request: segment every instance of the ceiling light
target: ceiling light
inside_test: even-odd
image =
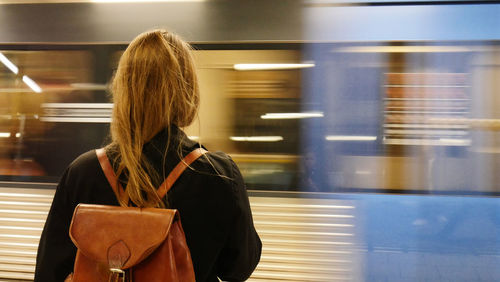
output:
[[[234,66],[233,66],[235,70],[243,71],[254,70],[282,70],[291,69],[310,68],[315,66],[315,64],[313,63],[281,63],[282,64],[277,63],[275,64],[234,64]]]
[[[22,78],[23,82],[30,87],[33,91],[37,93],[41,93],[42,91],[42,90],[38,85],[37,83],[32,80],[32,79],[25,75]]]
[[[344,136],[340,135],[329,135],[325,137],[326,140],[331,141],[374,141],[378,138],[375,136],[352,136],[348,135]]]
[[[11,133],[7,132],[0,132],[0,138],[9,138],[11,135]]]
[[[284,137],[280,136],[232,136],[231,135],[230,140],[244,142],[273,142],[282,141]]]
[[[267,113],[264,115],[260,115],[261,119],[301,119],[305,118],[324,117],[323,112],[305,112],[303,113]]]
[[[14,73],[17,74],[18,74],[18,67],[14,65],[11,61],[0,52],[0,62],[1,62]]]

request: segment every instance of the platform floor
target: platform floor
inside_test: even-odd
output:
[[[427,252],[405,252],[380,249],[369,250],[364,241],[364,235],[367,231],[360,227],[359,215],[356,211],[360,208],[354,200],[301,198],[295,197],[249,197],[256,228],[261,237],[263,244],[261,261],[249,281],[358,281],[403,282],[407,281],[428,282],[432,281],[449,282],[458,282],[500,281],[500,255],[479,255],[454,253],[446,254]],[[0,281],[32,281],[38,242],[54,191],[50,189],[0,188]]]

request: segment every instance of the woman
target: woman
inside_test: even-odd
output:
[[[130,204],[141,207],[167,207],[179,210],[188,245],[190,250],[197,281],[218,281],[217,277],[223,280],[240,281],[248,278],[260,260],[261,242],[254,228],[246,190],[239,170],[231,158],[222,152],[208,153],[193,163],[176,182],[165,198],[161,199],[156,195],[156,189],[163,181],[165,177],[183,157],[200,145],[188,139],[179,127],[188,126],[197,114],[199,102],[199,91],[190,46],[175,35],[161,29],[141,34],[132,41],[122,56],[112,86],[114,105],[111,127],[112,142],[104,149],[130,200],[126,203],[120,203],[107,181],[94,150],[80,156],[68,166],[59,184],[40,241],[37,258],[35,281],[62,281],[72,272],[76,251],[68,233],[73,211],[78,203],[111,205]]]

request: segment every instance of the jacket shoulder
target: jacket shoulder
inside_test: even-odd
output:
[[[200,157],[199,162],[202,164],[204,172],[207,172],[219,176],[223,176],[228,178],[234,181],[234,177],[240,174],[238,167],[229,155],[221,151],[217,151],[213,152],[210,151],[205,154],[205,157]]]
[[[79,156],[74,160],[70,164],[68,167],[68,171],[73,173],[80,172],[87,172],[90,170],[95,170],[97,164],[98,165],[99,164],[95,150],[91,150],[84,153]]]

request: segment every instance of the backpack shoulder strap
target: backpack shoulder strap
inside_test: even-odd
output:
[[[98,158],[101,167],[108,181],[116,195],[121,198],[122,202],[128,202],[128,196],[124,191],[120,183],[119,183],[116,175],[107,156],[104,148],[99,148],[101,149],[96,149],[96,154]]]
[[[190,153],[180,161],[167,177],[157,190],[157,193],[160,198],[163,198],[170,189],[175,182],[189,165],[207,152],[208,151],[202,148],[197,148]],[[101,148],[96,150],[96,154],[102,169],[108,181],[116,195],[122,199],[122,202],[128,202],[128,194],[126,194],[117,179],[117,177],[105,152],[105,148]]]
[[[175,182],[189,165],[196,161],[200,157],[208,152],[208,151],[202,148],[197,148],[190,153],[180,161],[167,177],[163,183],[160,186],[157,191],[158,197],[163,198],[170,189]]]

